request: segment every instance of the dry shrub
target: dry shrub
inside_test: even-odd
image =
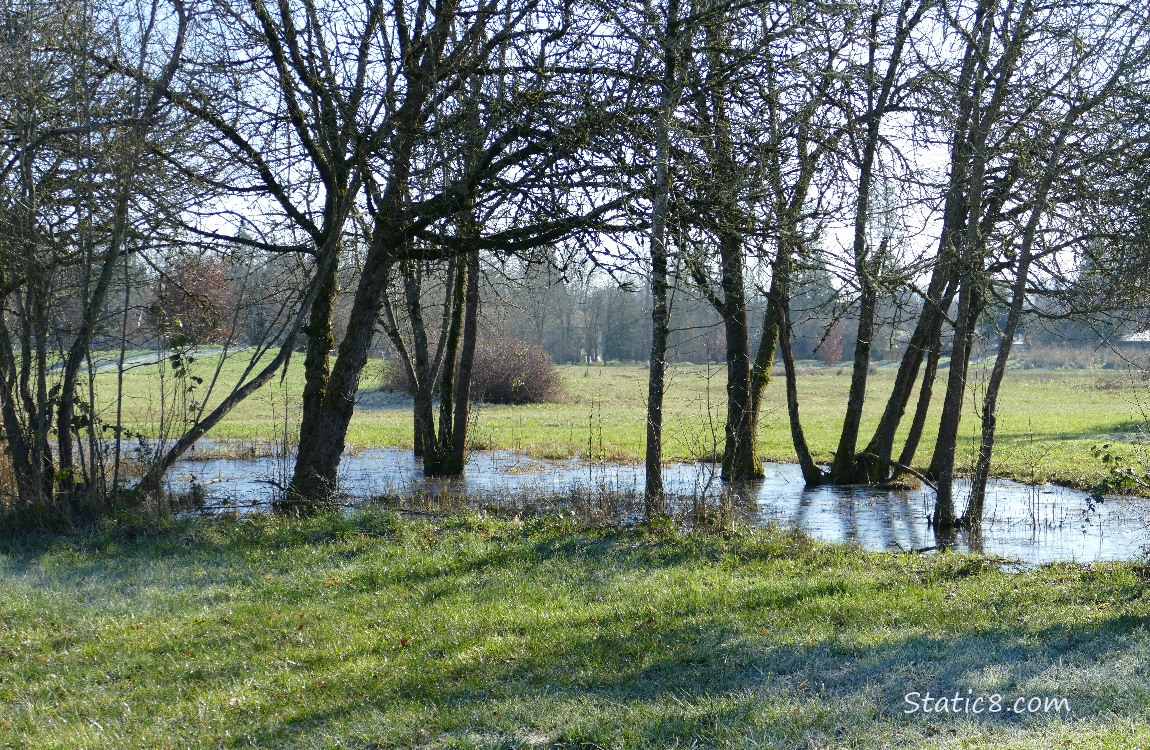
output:
[[[154,303],[148,310],[148,319],[157,333],[175,346],[225,342],[232,336],[230,311],[236,306],[238,293],[225,260],[205,255],[193,255],[173,259],[153,285]]]
[[[471,392],[473,401],[515,405],[553,401],[562,397],[562,384],[557,370],[549,354],[543,346],[512,337],[500,336],[490,339],[482,339],[476,343]],[[413,394],[414,387],[396,353],[392,350],[384,362],[383,388]],[[440,390],[437,382],[436,393]]]
[[[561,392],[561,380],[549,354],[542,345],[508,337],[501,337],[494,340],[480,342],[477,346],[473,373],[472,390],[475,398],[488,403],[509,404],[541,403],[557,398]]]

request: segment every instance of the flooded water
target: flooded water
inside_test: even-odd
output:
[[[636,498],[644,491],[642,465],[594,464],[575,459],[555,461],[535,459],[507,451],[482,451],[471,454],[464,478],[451,480],[425,478],[409,449],[371,449],[343,457],[340,470],[340,490],[353,503],[383,496],[402,497],[448,494],[477,503],[509,504],[529,510],[533,499],[581,492],[601,497]],[[1056,561],[1086,562],[1135,559],[1150,542],[1150,499],[1115,498],[1088,513],[1084,492],[1052,485],[1035,486],[993,479],[988,487],[981,551],[1032,565]],[[939,544],[927,522],[933,507],[933,491],[928,488],[900,490],[871,487],[822,487],[807,489],[796,464],[767,464],[765,480],[727,490],[736,511],[746,522],[797,527],[815,538],[828,541],[853,541],[869,549],[891,551],[931,548]],[[284,456],[244,459],[220,458],[184,461],[171,472],[168,488],[178,494],[197,494],[206,510],[266,509],[285,482],[292,464]],[[664,469],[666,491],[689,508],[692,498],[717,503],[722,491],[715,464],[677,463]],[[977,546],[962,533],[949,543],[960,550]],[[959,483],[956,496],[962,509],[969,484]],[[634,512],[635,504],[620,503],[618,513]]]

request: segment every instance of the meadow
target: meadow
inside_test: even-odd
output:
[[[1093,486],[1105,473],[1091,449],[1105,443],[1131,444],[1141,441],[1147,402],[1147,385],[1120,370],[1016,370],[1009,372],[1001,399],[993,475],[1030,482],[1054,482],[1082,487]],[[559,366],[565,392],[553,403],[519,406],[476,405],[470,435],[472,449],[499,448],[552,458],[579,456],[593,460],[636,461],[643,455],[647,369],[639,365]],[[725,402],[724,375],[721,366],[675,365],[670,367],[665,420],[665,455],[668,460],[699,460],[721,449]],[[285,377],[240,404],[209,436],[251,442],[294,440],[298,430],[298,397],[302,390],[302,365],[297,356]],[[803,367],[799,385],[801,409],[808,440],[818,460],[829,461],[836,446],[849,384],[848,368]],[[347,438],[351,449],[412,445],[412,416],[406,400],[378,393],[382,362],[370,363],[361,387],[360,401]],[[146,435],[156,435],[161,401],[157,366],[130,369],[125,380],[125,418],[132,428]],[[794,460],[780,375],[768,386],[760,432],[761,455],[767,461],[789,462]],[[962,427],[959,466],[964,471],[972,465],[981,423],[977,414],[982,365],[972,365],[968,403]],[[861,439],[868,440],[893,382],[895,369],[890,365],[875,367],[870,378]],[[110,415],[114,376],[106,372],[98,377],[103,412]],[[928,464],[935,436],[929,427],[916,458],[916,465]],[[206,355],[195,362],[192,371],[209,380],[218,359]],[[226,383],[238,373],[239,358],[225,361],[220,381]],[[936,425],[942,397],[937,391],[928,425]],[[169,367],[165,389],[174,389]]]
[[[620,529],[577,514],[496,515],[456,509],[442,516],[369,506],[307,517],[180,518],[121,514],[84,530],[0,539],[0,748],[351,748],[788,748],[1150,748],[1150,569],[1145,561],[1024,567],[991,557],[956,553],[874,553],[853,544],[826,544],[778,527],[750,528],[721,517],[690,530],[664,524]],[[1138,438],[1140,387],[1114,372],[1014,371],[1005,394],[999,474],[1084,483],[1097,473],[1089,448],[1114,438]],[[563,400],[537,406],[476,408],[475,447],[500,447],[541,455],[636,461],[643,443],[645,369],[626,366],[562,367]],[[687,460],[709,454],[721,432],[723,373],[714,367],[672,367],[668,422],[670,456]],[[292,437],[302,373],[293,365],[283,380],[239,406],[216,434],[251,447]],[[812,367],[801,376],[803,407],[811,441],[824,459],[833,447],[849,375],[845,370]],[[351,437],[356,446],[410,445],[410,410],[402,397],[382,393],[365,381]],[[172,374],[142,365],[125,376],[126,412],[135,429],[154,435],[161,396],[171,404]],[[790,448],[777,381],[770,386],[762,434],[765,457],[788,461]],[[881,366],[871,378],[877,406],[893,375]],[[191,371],[207,378],[214,360],[205,355]],[[938,696],[961,696],[965,703],[939,710]],[[98,386],[106,400],[114,376],[104,373]],[[974,435],[978,418],[968,418],[963,433]]]
[[[1145,570],[1133,563],[1059,565],[1012,573],[977,555],[873,554],[849,545],[825,545],[776,529],[734,529],[689,534],[588,527],[560,518],[500,519],[470,515],[427,521],[367,509],[353,515],[110,524],[84,534],[27,538],[0,548],[0,748],[53,748],[609,748],[735,747],[756,748],[1130,748],[1150,746],[1150,609]],[[908,713],[907,693],[999,696],[1011,710],[1019,698],[1063,701],[1055,711]]]

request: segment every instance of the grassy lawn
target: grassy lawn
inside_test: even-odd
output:
[[[468,516],[432,522],[369,511],[346,517],[174,523],[163,528],[116,526],[84,535],[35,538],[0,551],[0,748],[513,748],[763,747],[784,748],[1150,748],[1150,595],[1134,564],[1068,565],[1008,574],[978,556],[873,554],[766,529],[689,536],[581,527],[555,519],[512,521]],[[906,693],[967,694],[1001,694],[1008,707],[1019,697],[1065,698],[1069,712],[906,715]]]
[[[1142,421],[1138,392],[1133,387],[1113,387],[1121,378],[1117,371],[1083,370],[1037,371],[1012,371],[1007,377],[1001,402],[994,474],[1029,481],[1052,481],[1081,486],[1093,485],[1103,473],[1089,450],[1100,443],[1128,438]],[[627,461],[643,456],[647,370],[640,366],[561,366],[566,395],[559,403],[513,407],[482,405],[475,410],[472,447],[512,449],[543,457],[585,456]],[[724,374],[721,368],[683,365],[670,368],[665,448],[668,459],[690,459],[710,454],[717,439],[721,446],[724,402]],[[277,382],[241,404],[211,436],[267,441],[285,433],[294,437],[298,428],[298,396],[302,389],[302,364],[298,356],[282,385]],[[849,384],[849,369],[811,369],[804,372],[800,382],[801,406],[809,443],[818,458],[828,462],[836,445]],[[349,431],[349,443],[358,447],[411,445],[411,411],[403,406],[358,409]],[[160,402],[157,367],[139,367],[127,374],[126,420],[145,433],[154,434]],[[776,379],[768,388],[760,435],[764,459],[785,462],[794,460],[781,381]],[[980,423],[973,399],[979,396],[980,366],[972,366],[971,398],[962,427],[961,467],[972,465]],[[868,440],[893,381],[894,367],[880,367],[872,376],[862,435]],[[112,375],[99,376],[105,415],[111,417]],[[378,387],[380,366],[376,361],[365,371],[364,390]],[[920,463],[928,462],[935,435],[929,429],[917,458]],[[217,359],[204,356],[194,367],[206,378]],[[238,373],[238,358],[225,364],[222,383]],[[941,409],[941,386],[936,391],[935,412]],[[927,424],[938,425],[936,412]]]

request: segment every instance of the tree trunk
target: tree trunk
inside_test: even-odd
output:
[[[338,290],[338,245],[333,245],[331,258],[318,281],[317,292],[310,312],[308,324],[304,330],[308,337],[308,343],[305,355],[304,368],[305,380],[301,404],[301,427],[305,428],[314,423],[322,406],[330,370],[330,352],[334,346],[333,321],[334,306]],[[314,436],[309,429],[301,429],[298,438],[299,452],[310,451]]]
[[[751,415],[752,429],[757,431],[763,398],[770,379],[780,340],[783,322],[783,295],[788,294],[790,266],[789,250],[785,249],[781,243],[772,268],[772,277],[767,296],[767,307],[764,314],[762,329],[751,374]]]
[[[402,231],[391,222],[381,217],[363,267],[351,308],[348,323],[329,376],[328,386],[314,424],[310,426],[314,438],[305,450],[299,451],[288,494],[296,505],[318,507],[332,503],[337,486],[339,462],[346,444],[346,434],[353,412],[360,378],[367,361],[391,265],[404,238]]]
[[[789,319],[789,302],[784,298],[780,306],[782,327],[780,331],[779,340],[783,356],[788,412],[788,417],[793,444],[802,473],[807,486],[815,486],[825,483],[826,477],[822,471],[814,462],[806,441],[800,418],[795,365],[790,341],[791,337]]]
[[[959,303],[946,390],[935,449],[928,474],[935,478],[938,489],[932,522],[936,530],[943,533],[949,532],[955,526],[955,513],[953,493],[953,483],[959,430],[965,399],[968,367],[973,345],[976,323],[982,309],[981,290],[977,288],[978,280],[967,278],[959,292]]]
[[[751,368],[741,237],[728,232],[721,241],[722,282],[724,297],[723,321],[726,335],[727,395],[727,409],[722,474],[723,481],[732,481],[761,478],[764,472],[757,453],[756,436],[753,431],[752,414]]]
[[[346,434],[353,412],[360,379],[368,358],[391,269],[401,250],[409,244],[411,230],[407,208],[414,151],[427,114],[426,105],[437,78],[429,73],[439,58],[458,18],[456,5],[449,4],[436,7],[423,34],[420,48],[403,62],[404,93],[402,103],[398,103],[390,145],[390,166],[383,188],[366,179],[371,198],[368,209],[374,224],[344,333],[312,431],[314,439],[304,451],[301,446],[288,490],[288,498],[301,509],[331,504],[337,488],[339,463],[346,444]]]
[[[927,354],[926,366],[924,370],[915,412],[905,443],[899,457],[899,463],[904,466],[912,466],[925,425],[931,404],[933,389],[936,378],[941,349],[940,337],[943,319],[940,315],[934,322]]]
[[[864,282],[860,300],[859,317],[852,372],[851,385],[841,434],[831,471],[832,480],[838,484],[848,484],[866,480],[866,474],[857,470],[855,457],[857,440],[866,396],[866,389],[873,337],[876,296],[870,282]]]
[[[411,268],[411,262],[402,264],[401,271],[403,279],[406,308],[412,335],[412,360],[415,375],[413,415],[415,427],[418,431],[416,456],[422,456],[425,463],[430,454],[433,466],[437,441],[435,432],[433,394],[434,383],[420,296],[422,288],[420,270]]]
[[[451,470],[444,473],[462,474],[465,464],[468,425],[475,352],[478,333],[478,309],[480,300],[479,279],[480,268],[478,251],[473,251],[467,256],[466,267],[466,292],[462,341],[458,373],[456,378],[454,392],[455,407],[450,460],[444,468]]]
[[[739,191],[740,167],[736,159],[731,121],[728,112],[730,88],[724,72],[729,66],[723,55],[730,49],[728,20],[723,13],[713,14],[706,26],[706,97],[710,118],[707,122],[707,106],[700,106],[700,127],[710,131],[711,137],[702,139],[707,156],[709,201],[719,253],[721,297],[713,293],[704,269],[696,266],[695,275],[706,289],[706,295],[722,318],[726,340],[726,389],[727,401],[721,477],[725,482],[761,478],[763,474],[758,456],[752,408],[752,375],[745,281],[744,240],[741,228],[746,224]]]
[[[959,256],[959,308],[951,366],[936,450],[931,467],[938,479],[938,496],[934,515],[935,531],[946,533],[955,525],[953,491],[954,470],[958,429],[965,396],[966,374],[976,321],[984,302],[984,240],[987,230],[983,227],[984,193],[987,171],[990,132],[1008,100],[1012,76],[1022,55],[1024,40],[1032,28],[1028,20],[1036,8],[1030,3],[1023,4],[1009,34],[999,39],[1001,29],[997,28],[993,3],[980,3],[975,10],[974,21],[976,31],[968,37],[968,46],[962,78],[966,83],[959,89],[960,107],[963,121],[970,121],[969,134],[955,151],[970,168],[962,173],[968,185],[965,224]],[[996,46],[1001,48],[1001,56],[994,61],[990,50]],[[964,356],[961,362],[954,361],[958,355]]]
[[[1085,109],[1085,105],[1073,108],[1066,118],[1050,153],[1040,181],[1031,214],[1025,227],[1007,320],[988,382],[984,398],[982,426],[979,451],[972,479],[971,497],[964,519],[965,525],[976,533],[980,533],[991,460],[995,441],[998,399],[1013,341],[1018,330],[1026,299],[1026,291],[1037,233],[1055,175],[1056,167],[1066,140],[1074,124]]]
[[[81,486],[77,483],[73,457],[73,444],[76,390],[81,366],[90,351],[92,341],[99,315],[103,309],[122,247],[123,225],[127,224],[127,214],[129,206],[129,194],[136,169],[134,162],[130,167],[131,172],[126,185],[119,186],[120,195],[117,202],[114,228],[106,251],[103,256],[99,276],[85,307],[79,328],[64,361],[57,420],[58,465],[62,492],[69,495]]]
[[[662,471],[662,432],[667,340],[669,331],[667,264],[666,250],[662,240],[656,242],[653,236],[651,250],[652,272],[652,341],[650,357],[648,385],[644,507],[645,519],[650,520],[664,513],[665,505]]]
[[[0,417],[3,421],[6,451],[16,482],[17,500],[21,508],[28,510],[47,503],[51,498],[51,486],[44,486],[43,475],[36,463],[21,422],[16,400],[18,396],[13,386],[17,383],[15,363],[6,355],[13,350],[5,322],[0,318]]]
[[[670,190],[670,126],[677,99],[677,69],[679,22],[679,0],[669,0],[663,43],[663,75],[661,85],[659,116],[656,126],[656,173],[653,193],[650,250],[652,273],[651,280],[652,308],[651,312],[652,336],[649,367],[645,464],[644,516],[649,521],[665,513],[665,497],[662,473],[662,434],[667,340],[669,333],[667,222]]]
[[[985,121],[973,129],[969,147],[972,155],[966,211],[965,231],[961,235],[958,263],[959,303],[955,325],[951,360],[938,435],[930,472],[936,479],[938,490],[932,521],[937,532],[948,533],[955,525],[953,486],[958,434],[966,393],[966,379],[977,320],[982,308],[983,256],[979,222],[981,218],[983,185],[985,174],[986,138]]]
[[[424,454],[424,473],[431,476],[454,475],[462,472],[462,465],[452,472],[454,412],[454,398],[457,363],[464,312],[466,275],[464,261],[453,259],[450,264],[448,283],[451,289],[448,314],[449,318],[440,383],[440,405],[438,434]]]
[[[888,464],[893,447],[894,436],[909,397],[914,377],[925,348],[927,361],[915,413],[899,462],[904,466],[911,466],[924,429],[929,409],[941,351],[941,330],[960,283],[956,269],[961,266],[954,254],[954,237],[962,236],[968,208],[964,188],[968,158],[966,142],[971,121],[971,103],[964,99],[961,105],[959,119],[952,134],[952,157],[944,208],[937,260],[914,337],[918,339],[921,332],[925,343],[917,347],[909,346],[900,366],[895,387],[876,433],[867,451],[880,457],[880,463]],[[967,81],[973,73],[974,57],[968,57],[959,80]],[[946,284],[939,294],[940,281]],[[889,473],[889,465],[879,468]]]
[[[873,436],[863,452],[874,458],[868,468],[868,478],[872,481],[884,481],[891,477],[891,462],[896,433],[906,410],[925,355],[936,342],[942,319],[942,311],[948,307],[955,291],[947,272],[941,270],[943,264],[937,264],[914,331],[903,356],[885,409]],[[939,287],[945,285],[940,294]]]
[[[856,449],[865,399],[874,330],[874,318],[878,294],[877,279],[873,277],[879,267],[868,250],[867,229],[870,208],[869,199],[874,177],[874,167],[881,136],[881,125],[900,71],[903,51],[911,31],[923,17],[929,4],[921,2],[911,15],[912,3],[908,1],[900,5],[891,51],[881,78],[874,66],[877,58],[874,47],[878,42],[878,14],[872,15],[871,46],[868,64],[867,123],[859,167],[859,189],[855,207],[852,255],[859,283],[860,305],[850,391],[842,429],[831,471],[831,479],[836,483],[852,483],[867,479],[865,469],[861,470],[856,461]],[[889,237],[883,237],[880,244],[879,257],[885,252]]]

